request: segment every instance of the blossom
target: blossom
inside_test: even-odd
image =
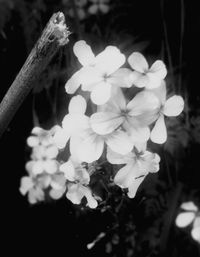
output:
[[[62,127],[58,127],[60,128],[58,129],[54,136],[54,141],[58,148],[63,149],[71,136],[77,133],[80,133],[80,131],[88,126],[88,119],[89,119],[85,114],[87,106],[85,99],[82,96],[78,95],[71,98],[68,109],[69,113],[65,116],[62,122]]]
[[[182,97],[177,95],[173,95],[173,96],[167,99],[166,98],[166,83],[163,81],[160,87],[152,91],[158,96],[158,97],[160,101],[160,106],[156,115],[157,115],[157,120],[151,132],[151,136],[150,137],[153,142],[160,144],[166,142],[167,138],[167,131],[164,119],[164,116],[170,117],[174,117],[179,115],[183,110],[184,106],[184,101]]]
[[[80,20],[82,20],[86,18],[86,12],[85,7],[87,4],[87,0],[75,0],[74,3],[77,15]],[[75,15],[74,11],[74,7],[72,5],[72,1],[70,0],[62,0],[64,6],[65,4],[67,13],[70,17],[74,17]]]
[[[83,67],[73,75],[66,83],[65,88],[67,93],[72,94],[77,90],[80,85],[82,85],[82,90],[91,92],[91,98],[92,102],[98,105],[102,105],[108,101],[111,95],[112,86],[117,87],[130,87],[132,84],[128,77],[131,73],[130,69],[123,68],[119,69],[125,62],[125,57],[116,46],[109,46],[105,48],[102,52],[95,56],[90,47],[85,41],[81,40],[76,42],[73,49],[74,53]]]
[[[85,197],[87,201],[87,205],[91,208],[96,208],[98,204],[96,200],[92,194],[91,190],[88,186],[88,185],[90,181],[90,177],[88,172],[77,158],[73,156],[71,156],[68,161],[60,166],[60,170],[64,173],[65,177],[70,183],[68,184],[66,197],[73,203],[76,204],[80,204],[83,198]]]
[[[133,151],[125,155],[121,155],[115,152],[108,148],[107,153],[107,160],[112,164],[126,164],[125,166],[118,171],[114,178],[114,183],[122,188],[127,188],[128,190],[128,195],[130,198],[134,198],[138,188],[143,181],[149,172],[150,173],[154,173],[158,171],[159,170],[159,166],[160,158],[157,154],[152,153],[146,150],[140,151],[140,152],[136,149]]]
[[[126,154],[126,153],[130,152],[133,147],[133,144],[130,139],[126,132],[120,129],[118,129],[108,134],[104,135],[100,135],[95,132],[91,127],[88,127],[88,128],[84,130],[78,135],[71,137],[70,144],[70,150],[71,154],[76,156],[82,161],[90,163],[99,159],[103,153],[104,147],[105,144],[111,148],[112,150],[122,154]]]
[[[34,127],[31,132],[32,135],[27,138],[27,143],[29,147],[35,147],[41,145],[45,146],[49,146],[49,145],[53,144],[53,136],[58,128],[58,126],[54,126],[49,130],[44,130],[43,128],[39,127]]]
[[[99,11],[103,13],[104,14],[108,13],[109,9],[109,4],[108,6],[109,0],[90,0],[91,3],[92,1],[92,5],[88,8],[88,12],[91,14],[95,14]]]
[[[127,104],[124,96],[120,89],[118,89],[108,102],[101,108],[99,112],[93,114],[90,119],[91,126],[94,131],[99,134],[104,135],[112,132],[120,126],[128,132],[134,142],[143,141],[147,141],[150,135],[150,131],[148,125],[153,122],[152,117],[156,116],[155,115],[155,110],[157,114],[157,109],[159,105],[159,101],[157,97],[153,93],[144,91],[139,93]]]
[[[28,199],[31,204],[35,204],[36,202],[44,200],[44,192],[42,188],[38,185],[37,185],[35,180],[30,176],[25,176],[21,178],[20,189],[19,189],[21,194],[24,195],[28,194]]]
[[[58,153],[58,151],[57,147],[52,145],[53,146],[45,147],[41,145],[33,148],[32,154],[31,157],[32,158],[31,160],[27,162],[26,167],[29,173],[36,175],[45,172],[51,174],[55,173],[57,171],[58,167],[58,163],[55,159]]]
[[[192,228],[191,233],[192,238],[199,243],[200,243],[200,213],[198,208],[193,202],[189,201],[184,203],[180,206],[181,208],[184,212],[179,213],[179,214],[177,217],[175,222],[178,227],[183,228],[191,224],[192,224]]]
[[[134,85],[140,88],[144,87],[148,89],[156,88],[160,86],[161,81],[166,77],[167,73],[167,71],[164,63],[160,60],[155,61],[150,68],[145,58],[141,53],[137,52],[133,52],[128,58],[128,62],[134,71],[133,72],[131,77]]]

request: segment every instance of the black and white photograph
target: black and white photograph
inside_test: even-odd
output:
[[[198,1],[176,0],[0,0],[0,140],[1,200],[1,231],[2,257],[24,256],[87,257],[200,257],[200,60],[200,10]]]

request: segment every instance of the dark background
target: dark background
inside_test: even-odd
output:
[[[2,190],[1,199],[1,213],[3,213],[2,224],[3,229],[2,236],[5,240],[6,254],[1,256],[10,256],[10,252],[14,250],[15,255],[20,254],[34,254],[47,256],[53,253],[57,256],[106,256],[103,246],[99,246],[96,251],[87,251],[86,244],[91,242],[101,232],[111,227],[114,221],[111,212],[92,211],[75,207],[65,199],[57,201],[49,201],[33,206],[28,203],[26,197],[21,196],[19,192],[20,178],[25,175],[24,163],[28,160],[30,152],[26,145],[26,140],[33,126],[33,113],[32,108],[34,94],[30,94],[20,108],[0,141],[1,185]],[[91,17],[86,22],[84,39],[88,39],[93,45],[99,40],[103,46],[110,44],[120,44],[126,50],[122,43],[124,39],[128,46],[132,42],[127,34],[133,36],[135,49],[140,49],[149,57],[156,56],[164,59],[169,69],[168,82],[175,85],[175,90],[184,96],[187,93],[192,114],[199,111],[199,53],[200,49],[199,38],[199,12],[198,1],[174,0],[141,0],[123,1],[117,1],[110,13],[102,17]],[[11,6],[5,1],[0,1],[0,62],[1,66],[0,95],[1,100],[19,71],[46,23],[54,12],[62,9],[60,1],[28,1],[23,1],[26,11],[24,15],[19,0],[16,5]],[[199,188],[199,145],[194,143],[189,146],[190,151],[186,156],[180,179],[190,193]],[[182,245],[182,236],[177,234],[172,230],[163,252],[155,254],[145,252],[145,245],[138,256],[143,253],[143,256],[198,256],[197,246],[189,239],[189,246]],[[37,97],[36,103],[39,120],[47,127],[53,125],[52,112],[45,93],[41,90]],[[133,210],[139,225],[138,229],[143,232],[142,223],[144,227],[141,208],[134,208],[141,199],[140,194],[133,203],[124,216],[120,217],[121,223],[126,222],[126,216]],[[67,21],[72,32],[71,41],[61,52],[66,52],[70,51],[72,44],[80,36],[76,32],[74,20],[66,17]],[[67,97],[62,96],[61,103],[58,103],[57,114],[60,119],[67,105]],[[102,32],[101,36],[94,31],[92,35],[90,27],[96,21]],[[62,74],[59,78],[59,92],[63,93],[63,86],[66,76]],[[123,255],[123,246],[117,250]],[[27,36],[29,28],[34,32]],[[23,26],[26,18],[29,25]],[[173,252],[174,245],[176,245],[176,252]],[[59,59],[57,55],[54,64]]]

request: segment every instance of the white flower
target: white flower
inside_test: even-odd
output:
[[[88,185],[90,181],[90,177],[88,172],[82,165],[80,160],[73,156],[71,156],[69,160],[65,163],[60,166],[60,171],[64,173],[66,179],[72,183],[68,183],[68,188],[66,196],[72,203],[76,204],[80,204],[82,200],[83,197],[85,197],[87,201],[87,205],[91,208],[96,208],[98,204],[96,200],[93,196],[91,190],[88,186]]]
[[[104,14],[108,13],[109,9],[109,4],[108,6],[109,0],[90,0],[90,2],[94,3],[88,8],[88,12],[91,14],[95,14],[99,11],[103,13]]]
[[[144,87],[148,89],[156,88],[160,86],[161,81],[166,77],[167,73],[167,71],[164,63],[160,60],[155,61],[150,68],[145,58],[141,53],[137,52],[133,52],[128,58],[128,62],[134,71],[133,70],[132,76],[132,80],[134,85],[140,88]]]
[[[122,188],[127,188],[128,190],[128,196],[131,198],[135,197],[138,188],[148,173],[154,173],[158,171],[159,170],[159,166],[160,158],[157,154],[154,154],[148,151],[137,152],[131,152],[125,155],[121,155],[115,152],[108,148],[107,153],[107,159],[110,163],[115,164],[126,164],[125,166],[118,171],[114,178],[114,180],[115,184],[116,184]],[[137,151],[137,149],[134,150]]]
[[[84,41],[82,40],[75,43],[73,50],[79,61],[83,67],[72,76],[67,82],[65,86],[67,93],[72,94],[77,90],[80,85],[82,85],[82,90],[91,92],[91,99],[96,105],[101,105],[107,102],[111,96],[111,92],[112,86],[119,87],[130,87],[132,84],[129,78],[131,71],[125,68],[119,69],[125,62],[125,57],[116,46],[109,46],[103,51],[95,57],[94,53],[92,52],[91,47]]]
[[[148,140],[150,135],[150,131],[148,125],[153,122],[152,117],[155,118],[155,112],[157,113],[159,102],[158,98],[153,93],[144,91],[139,93],[127,104],[123,94],[119,88],[111,98],[101,109],[101,111],[96,113],[91,116],[90,121],[92,129],[98,134],[103,135],[110,133],[121,126],[122,128],[126,130],[131,137],[134,142],[143,142]]]
[[[191,224],[192,224],[192,228],[191,233],[192,238],[199,243],[200,243],[200,215],[198,207],[192,202],[185,202],[180,206],[183,211],[184,209],[184,212],[179,213],[179,214],[176,219],[175,222],[178,227],[183,228],[188,226]]]
[[[20,189],[19,189],[22,195],[26,195],[28,192],[28,199],[31,204],[35,204],[36,202],[44,200],[44,192],[42,188],[38,185],[37,185],[35,180],[31,177],[29,176],[25,176],[21,178],[21,182]]]
[[[29,147],[34,147],[39,145],[48,146],[52,144],[53,144],[53,136],[58,128],[58,126],[54,126],[49,130],[45,130],[39,127],[34,127],[31,132],[32,134],[31,136],[27,138],[27,143]]]
[[[51,180],[49,184],[49,185],[51,188],[49,192],[50,197],[56,200],[62,197],[66,190],[66,179],[64,175],[65,174],[60,173],[56,173],[51,176]]]
[[[164,119],[164,115],[168,117],[173,117],[177,116],[183,111],[184,105],[184,101],[182,97],[181,96],[175,95],[171,97],[166,100],[166,85],[164,81],[163,81],[160,87],[152,91],[158,96],[158,97],[160,101],[160,107],[157,113],[158,118],[153,129],[152,128],[150,139],[154,142],[160,144],[166,142],[167,138],[167,131]]]
[[[54,136],[54,141],[58,148],[64,148],[66,144],[72,135],[79,133],[81,133],[80,131],[88,126],[88,121],[89,119],[85,114],[87,106],[85,99],[82,96],[78,95],[71,98],[68,109],[69,113],[65,116],[62,122],[62,129],[60,126]]]
[[[83,131],[82,132],[80,136],[72,137],[70,143],[70,150],[71,154],[76,156],[82,161],[90,163],[99,159],[101,156],[103,152],[105,143],[108,146],[114,151],[124,154],[130,152],[133,147],[133,144],[127,134],[123,131],[119,129],[112,132],[112,133],[104,135],[99,135],[96,133],[90,128]]]
[[[58,151],[56,147],[52,145],[53,146],[47,147],[45,147],[41,145],[33,148],[32,154],[31,156],[32,160],[28,161],[26,164],[26,169],[29,173],[30,174],[37,175],[42,173],[45,172],[49,174],[52,174],[56,172],[58,168],[58,163],[55,159],[58,153]]]

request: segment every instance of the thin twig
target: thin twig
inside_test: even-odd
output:
[[[52,58],[57,52],[60,48],[68,43],[68,37],[70,33],[66,25],[65,20],[64,14],[60,12],[53,14],[41,36],[32,50],[25,63],[4,97],[0,105],[0,136],[3,134],[18,109],[30,91],[43,70],[44,70],[49,63]]]

